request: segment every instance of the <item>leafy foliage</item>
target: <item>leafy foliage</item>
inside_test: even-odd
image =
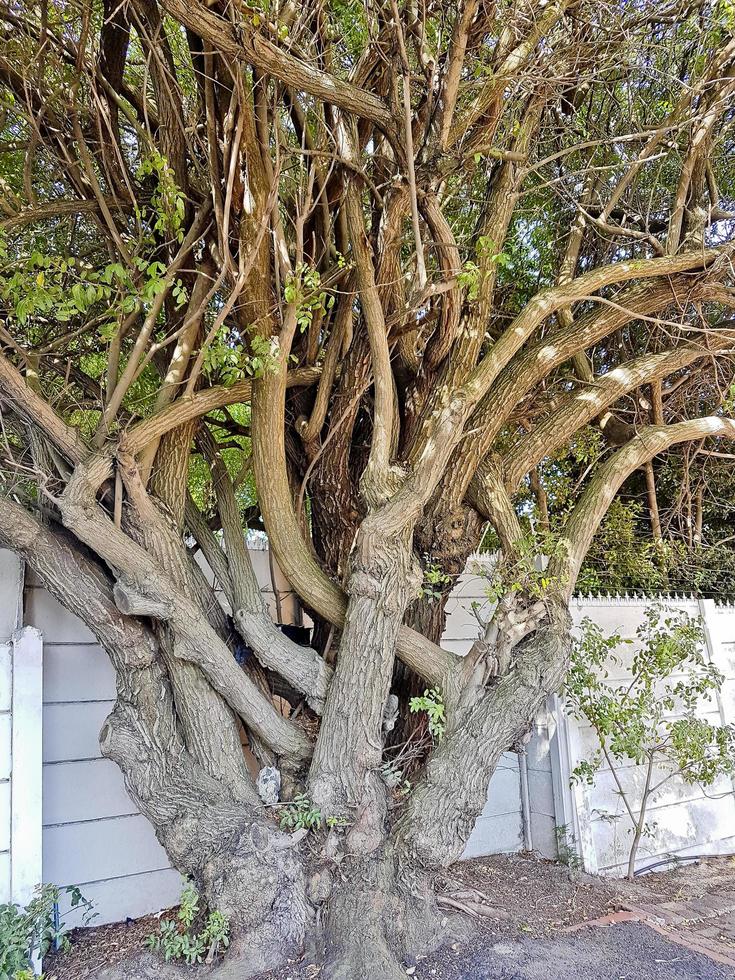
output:
[[[175,920],[169,919],[162,920],[158,932],[147,936],[146,944],[149,949],[162,952],[166,962],[183,959],[189,966],[204,962],[210,963],[229,946],[229,937],[230,927],[228,918],[217,910],[209,910],[204,918],[201,914],[199,893],[190,881],[186,881],[182,890],[180,906]],[[196,922],[203,919],[203,925],[197,932],[195,928]]]
[[[213,381],[229,387],[245,377],[261,378],[265,372],[277,370],[277,363],[270,342],[256,334],[248,336],[247,349],[240,339],[223,325],[205,350],[204,365],[207,376]]]
[[[612,592],[633,589],[645,592],[658,592],[670,587],[672,578],[681,550],[670,542],[657,542],[642,533],[641,526],[643,518],[642,505],[637,502],[628,503],[618,498],[613,502],[594,540],[579,576],[577,586],[580,592]],[[688,588],[694,587],[690,581]]]
[[[467,291],[467,298],[469,302],[473,302],[477,299],[485,277],[487,275],[475,261],[467,259],[458,275],[458,281]],[[476,252],[477,260],[486,265],[497,265],[505,268],[511,264],[511,256],[504,252],[499,252],[494,242],[487,235],[480,235],[477,241]]]
[[[69,895],[71,909],[83,909],[83,924],[88,924],[94,916],[91,903],[85,899],[78,888],[71,886],[61,889],[53,885],[47,884],[38,887],[35,896],[25,908],[13,903],[0,905],[0,980],[19,980],[23,977],[33,977],[32,961],[35,956],[43,957],[56,945],[65,950],[71,947],[65,925],[58,920],[57,911],[61,895]]]
[[[435,740],[440,741],[444,738],[446,727],[445,705],[441,692],[435,688],[425,690],[423,695],[411,698],[409,704],[411,713],[427,712],[429,732]]]
[[[142,160],[137,172],[137,178],[153,177],[155,187],[150,202],[153,213],[152,227],[155,232],[172,236],[176,241],[181,242],[184,236],[183,227],[185,212],[185,196],[176,183],[175,178],[166,158],[154,149]]]
[[[557,846],[558,862],[572,869],[577,869],[581,867],[583,863],[578,852],[576,840],[575,836],[569,825],[556,825],[554,829]]]
[[[418,593],[420,597],[429,601],[440,599],[444,590],[451,584],[452,578],[443,571],[440,564],[432,560],[429,556],[425,556],[424,573],[423,582]]]
[[[702,654],[703,635],[700,623],[685,613],[666,613],[661,606],[650,606],[637,633],[637,645],[629,670],[632,679],[613,686],[609,681],[610,671],[620,667],[619,647],[634,643],[616,634],[605,636],[600,626],[585,618],[580,637],[575,643],[565,689],[569,712],[591,725],[599,745],[592,758],[582,761],[574,770],[573,779],[592,784],[603,763],[610,768],[634,830],[630,859],[632,869],[640,836],[646,832],[645,815],[652,797],[675,777],[688,784],[711,786],[720,775],[735,773],[735,728],[713,724],[701,716],[704,705],[714,699],[721,689],[724,677]],[[632,761],[648,770],[640,801],[636,801],[618,776],[619,767]]]
[[[284,298],[286,302],[295,306],[296,310],[296,321],[299,328],[304,333],[311,325],[316,314],[324,315],[334,304],[334,297],[328,295],[322,287],[320,273],[315,269],[301,263],[287,280],[284,289]]]
[[[554,533],[541,531],[534,535],[527,533],[515,541],[511,553],[501,555],[489,574],[486,592],[491,602],[496,602],[505,596],[523,593],[533,599],[544,600],[554,596],[564,584],[560,578],[550,575],[546,570],[549,559],[563,555],[565,544]]]
[[[297,794],[283,809],[280,819],[281,829],[293,831],[303,829],[308,831],[318,829],[322,824],[323,818],[321,812],[305,794]]]

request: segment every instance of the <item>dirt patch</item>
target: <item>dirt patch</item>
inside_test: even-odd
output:
[[[502,936],[546,936],[566,926],[600,917],[617,906],[619,890],[618,882],[591,876],[557,863],[540,859],[531,855],[500,855],[458,863],[441,875],[438,885],[443,907],[469,915],[483,931]],[[486,895],[487,907],[483,909],[481,900],[476,908],[472,895]]]
[[[69,936],[72,945],[70,951],[50,954],[43,960],[44,980],[91,980],[101,968],[138,956],[143,949],[146,937],[158,929],[160,919],[170,914],[168,910],[157,914],[96,927],[72,930]]]
[[[408,975],[435,980],[464,976],[463,967],[479,948],[492,949],[527,939],[547,939],[561,934],[566,928],[602,917],[628,903],[661,903],[735,892],[735,859],[713,859],[697,864],[687,864],[663,873],[646,875],[632,882],[590,876],[557,863],[522,854],[493,856],[459,863],[443,873],[438,883],[440,901],[448,917],[459,916],[473,925],[474,937],[469,943],[451,943],[437,955],[407,965]],[[101,969],[133,958],[142,950],[145,937],[157,928],[159,915],[74,932],[72,951],[47,958],[44,965],[49,980],[93,980]],[[313,980],[320,976],[320,967],[293,962],[280,970],[263,976],[261,980]],[[191,970],[191,977],[204,977],[205,970]]]
[[[657,900],[672,901],[701,898],[707,895],[721,895],[735,892],[735,858],[731,857],[710,858],[698,863],[682,863],[677,867],[639,876],[633,883],[621,883],[627,895],[633,896],[640,892],[648,896],[655,896]]]

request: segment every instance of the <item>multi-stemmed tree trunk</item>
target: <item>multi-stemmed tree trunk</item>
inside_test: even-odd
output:
[[[324,952],[331,979],[402,976],[397,963],[441,941],[432,878],[462,853],[500,756],[522,738],[546,697],[564,681],[569,643],[568,600],[596,529],[628,476],[679,443],[735,438],[727,397],[732,378],[732,173],[728,171],[735,78],[735,42],[727,4],[674,4],[661,11],[580,2],[436,5],[286,3],[273,8],[168,0],[0,6],[2,111],[0,334],[0,542],[20,552],[52,593],[91,628],[115,665],[119,697],[100,739],[176,867],[196,881],[208,904],[231,917],[234,955],[250,977],[305,947]],[[499,553],[491,614],[465,658],[440,648],[445,603],[454,579],[489,529]],[[276,628],[264,606],[244,539],[247,520],[266,530],[274,556],[315,623],[312,647],[299,646]],[[279,809],[262,804],[243,750],[243,736],[259,766],[279,767],[283,806],[300,792],[321,815],[322,827],[307,837],[279,830]],[[432,744],[406,701],[428,687],[443,699],[447,724]],[[539,536],[515,496],[528,480],[539,504]],[[402,760],[410,764],[411,788],[395,789]],[[543,573],[534,559],[543,550],[551,557]]]

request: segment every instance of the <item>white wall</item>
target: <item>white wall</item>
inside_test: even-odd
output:
[[[476,824],[463,856],[468,858],[489,854],[520,851],[523,845],[523,835],[519,765],[518,757],[513,753],[505,753],[489,785],[487,802]],[[465,655],[478,635],[479,623],[472,607],[476,603],[478,615],[487,615],[491,609],[486,595],[487,581],[473,570],[471,562],[468,571],[459,578],[446,606],[447,619],[441,645],[459,655]]]
[[[41,688],[42,650],[40,634],[35,629],[21,629],[22,564],[12,552],[0,549],[0,902],[11,901],[24,904],[29,901],[41,874],[41,835],[40,828],[41,796]]]
[[[21,563],[12,552],[0,549],[0,903],[10,900],[11,863],[10,853],[12,748],[12,657],[13,650],[11,638],[17,627],[20,596]]]
[[[25,622],[41,630],[44,638],[42,775],[43,783],[42,831],[44,880],[61,886],[78,885],[99,914],[95,924],[133,917],[174,904],[180,891],[180,877],[172,868],[148,821],[139,813],[126,792],[120,770],[114,763],[101,757],[98,738],[103,721],[115,704],[115,676],[109,659],[83,623],[67,611],[30,576],[25,589]],[[74,916],[67,916],[67,923],[74,922]]]

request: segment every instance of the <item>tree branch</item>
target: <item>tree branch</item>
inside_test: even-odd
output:
[[[122,434],[120,438],[120,451],[137,456],[152,440],[159,438],[170,430],[225,406],[250,402],[252,397],[253,382],[250,378],[229,386],[217,386],[203,390],[187,398],[181,398],[160,412],[137,424]],[[320,378],[321,367],[304,367],[288,372],[286,378],[286,387],[302,386],[308,387]]]
[[[239,21],[243,36],[239,37],[231,24],[195,0],[162,0],[162,6],[168,13],[225,55],[250,64],[296,89],[376,123],[385,129],[390,129],[394,122],[392,114],[384,101],[373,94],[318,68],[278,47],[247,24],[244,17]]]
[[[688,252],[680,255],[620,262],[596,268],[571,281],[539,292],[513,321],[490,351],[483,359],[464,386],[473,399],[479,399],[486,393],[499,374],[539,325],[557,311],[571,305],[582,297],[588,297],[605,287],[633,280],[644,280],[670,276],[695,269],[710,269],[716,261],[727,262],[732,254],[735,246],[729,244],[723,247]]]
[[[252,428],[254,466],[261,510],[275,558],[291,585],[307,605],[337,627],[343,626],[347,603],[344,591],[327,577],[303,539],[294,510],[285,462],[284,411],[284,381],[282,377],[269,375],[259,379],[254,385]],[[414,631],[403,625],[398,636],[397,653],[401,660],[432,684],[443,687],[455,671],[457,658]]]
[[[677,443],[716,437],[735,439],[735,419],[711,416],[665,426],[650,426],[643,429],[628,443],[598,468],[567,520],[561,539],[566,544],[567,554],[563,557],[553,559],[549,567],[549,575],[563,581],[566,594],[571,596],[580,569],[595,533],[619,489],[631,473],[660,453]]]
[[[332,676],[332,668],[310,647],[299,645],[286,636],[273,622],[264,604],[258,581],[253,569],[241,523],[238,505],[228,472],[215,447],[210,445],[208,453],[223,531],[228,565],[232,583],[234,616],[236,627],[263,666],[276,672],[299,692],[305,695],[310,705],[316,712],[321,713]]]
[[[733,347],[735,336],[735,329],[731,335],[706,338],[704,343],[687,344],[677,349],[642,356],[618,367],[564,398],[557,408],[509,447],[505,454],[504,476],[506,485],[512,493],[516,489],[527,472],[545,457],[550,456],[577,431],[625,394],[650,381],[660,380],[700,359]]]
[[[16,412],[38,427],[50,440],[69,462],[75,465],[86,459],[90,451],[76,429],[66,424],[54,411],[45,399],[31,388],[21,374],[1,352],[0,355],[0,394],[11,402]]]
[[[95,498],[97,488],[110,475],[111,457],[99,456],[77,467],[58,503],[65,525],[116,569],[129,588],[134,584],[140,594],[170,603],[170,621],[177,641],[174,645],[173,655],[196,664],[212,686],[254,732],[278,754],[295,763],[309,758],[312,745],[301,728],[283,717],[237,664],[230,652],[193,602],[180,592],[151,556],[105,517]]]

